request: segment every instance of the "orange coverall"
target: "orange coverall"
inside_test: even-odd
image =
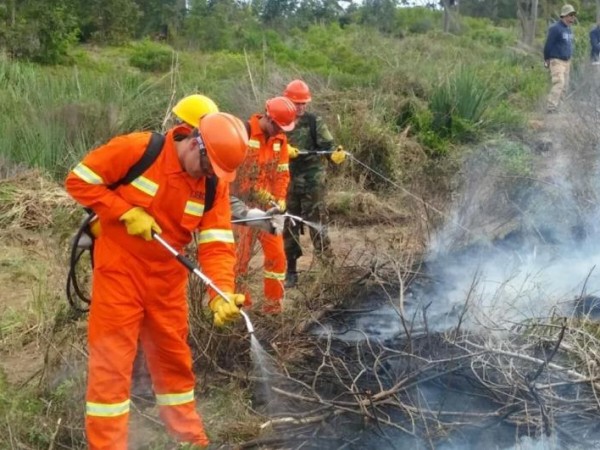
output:
[[[208,442],[201,418],[195,409],[194,392],[195,379],[192,370],[191,352],[187,343],[188,329],[188,308],[186,298],[188,271],[157,242],[129,235],[119,217],[134,206],[141,206],[161,225],[163,238],[180,251],[190,242],[193,231],[199,231],[198,258],[204,272],[225,292],[234,292],[234,274],[235,254],[230,212],[228,183],[219,181],[212,209],[204,215],[205,178],[194,179],[184,172],[179,162],[173,139],[174,133],[189,134],[189,128],[179,127],[168,132],[162,152],[152,166],[137,179],[112,191],[106,186],[124,177],[129,168],[139,160],[150,140],[150,133],[135,133],[118,137],[89,153],[66,178],[66,189],[77,201],[94,210],[99,217],[102,232],[96,242],[94,253],[95,262],[88,330],[89,366],[86,411],[86,432],[90,449],[126,450],[127,446],[127,426],[129,410],[132,367],[139,338],[146,357],[161,417],[169,433],[179,441],[207,446]]]
[[[245,201],[250,206],[257,206],[263,208],[271,206],[258,204],[256,200],[256,193],[261,190],[266,190],[277,200],[285,200],[290,179],[289,170],[289,160],[286,134],[280,133],[267,139],[260,127],[259,122],[262,115],[256,114],[250,118],[249,147],[247,156],[243,164],[238,170],[237,182],[234,189],[234,194]],[[282,236],[277,236],[248,227],[236,227],[237,259],[236,274],[240,276],[240,285],[237,290],[246,295],[246,306],[251,306],[251,300],[245,279],[255,240],[258,239],[263,249],[264,257],[264,292],[267,309],[280,310],[284,292],[283,283],[285,279],[286,261]]]

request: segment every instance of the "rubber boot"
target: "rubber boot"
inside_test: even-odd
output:
[[[297,266],[297,259],[287,259],[287,268],[284,287],[287,289],[296,287],[298,281]]]

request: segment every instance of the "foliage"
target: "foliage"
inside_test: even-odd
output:
[[[530,176],[533,172],[533,159],[531,151],[526,147],[520,143],[507,140],[500,140],[496,146],[496,152],[494,156],[495,160],[499,163],[498,166],[502,171],[511,176]]]
[[[0,78],[9,88],[0,90],[0,114],[11,119],[0,122],[0,154],[11,161],[22,162],[31,167],[43,167],[55,176],[62,177],[70,166],[84,153],[119,132],[153,128],[158,129],[168,101],[168,86],[160,81],[147,81],[143,76],[115,71],[103,74],[92,70],[80,71],[76,68],[61,67],[51,71],[40,70],[36,65],[0,60]]]
[[[477,129],[483,126],[483,115],[489,108],[494,98],[494,93],[485,83],[478,79],[472,71],[462,68],[458,73],[450,77],[433,90],[429,103],[429,108],[432,113],[432,129],[442,137],[451,137],[461,141],[471,139]]]
[[[82,40],[108,44],[121,44],[133,37],[138,25],[141,13],[137,5],[134,0],[74,0],[77,4],[79,16]]]
[[[495,26],[491,21],[484,19],[473,19],[466,16],[461,23],[461,34],[467,34],[472,41],[481,42],[485,42],[497,48],[505,48],[516,43],[516,33],[514,29]]]
[[[163,40],[174,38],[177,31],[181,28],[185,15],[185,4],[178,0],[134,0],[140,13],[136,36],[141,37],[151,36]]]
[[[44,405],[41,399],[37,399],[38,394],[27,389],[21,389],[7,388],[5,382],[0,381],[0,415],[3,419],[0,426],[0,435],[9,439],[8,444],[13,445],[20,440],[28,442],[36,448],[48,448],[52,431],[49,426],[43,419],[43,415]]]
[[[69,9],[67,0],[53,0],[50,5],[46,3],[29,3],[21,11],[21,15],[14,25],[4,29],[0,28],[0,48],[5,47],[7,52],[12,55],[21,58],[48,64],[62,63],[67,61],[69,50],[76,40],[78,31],[76,18]],[[0,9],[0,18],[3,13]]]
[[[401,151],[396,134],[395,96],[383,92],[373,92],[371,96],[365,97],[363,91],[359,89],[347,90],[343,99],[339,99],[335,110],[337,114],[337,121],[326,120],[331,126],[334,135],[357,160],[371,168],[374,172],[366,172],[361,164],[350,164],[341,168],[348,175],[355,179],[357,183],[369,189],[382,190],[388,187],[386,183],[382,182],[382,177],[397,181],[403,168],[400,165],[402,159],[399,154]]]
[[[393,33],[395,30],[395,22],[394,24],[396,8],[394,0],[365,0],[363,7],[360,12],[358,23],[364,25],[375,28],[384,33]]]
[[[355,24],[317,24],[289,29],[282,33],[273,28],[261,28],[251,8],[240,9],[235,2],[194,0],[187,21],[191,26],[181,32],[175,45],[205,49],[192,51],[172,50],[171,46],[146,39],[126,47],[85,47],[71,53],[78,65],[73,68],[57,68],[47,71],[35,66],[6,60],[0,62],[0,79],[19,80],[8,89],[0,92],[1,108],[14,119],[0,124],[1,153],[11,160],[46,168],[59,177],[85,152],[120,132],[164,127],[170,104],[183,95],[197,91],[212,96],[222,108],[245,117],[258,110],[264,99],[279,92],[291,77],[305,78],[314,90],[314,110],[322,113],[340,142],[385,176],[396,180],[404,170],[397,164],[403,157],[396,138],[398,131],[407,128],[431,156],[440,156],[452,151],[461,143],[483,139],[486,134],[508,127],[515,131],[523,127],[524,112],[534,107],[546,90],[546,75],[536,57],[513,49],[508,46],[510,29],[494,27],[489,21],[468,20],[460,37],[433,31],[422,34],[409,31],[415,22],[423,18],[440,19],[440,11],[401,9],[394,16],[395,24],[402,24],[404,38],[398,39]],[[32,124],[29,118],[37,110],[47,111],[43,119]],[[185,41],[187,33],[199,33],[193,44]],[[369,187],[378,188],[376,177],[365,181]],[[239,28],[231,27],[234,20],[243,20]],[[461,60],[461,69],[456,71],[456,60]],[[223,48],[219,51],[206,51],[210,48]]]
[[[395,34],[400,35],[405,35],[408,33],[406,32],[420,34],[426,33],[440,26],[442,18],[441,17],[441,12],[422,7],[416,7],[414,8],[400,8],[395,11]]]
[[[138,43],[134,44],[131,56],[129,60],[131,65],[145,71],[153,72],[168,71],[173,62],[174,56],[173,50],[168,46],[156,43],[146,39]]]

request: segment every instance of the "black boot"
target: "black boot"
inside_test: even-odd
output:
[[[284,287],[287,288],[295,288],[298,280],[297,267],[297,259],[287,259],[287,268]]]
[[[297,272],[293,272],[287,271],[286,274],[284,287],[287,289],[296,287],[298,280],[298,276]]]

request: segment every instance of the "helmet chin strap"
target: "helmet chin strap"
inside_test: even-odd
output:
[[[201,146],[200,146],[199,150],[200,154],[200,167],[202,171],[204,176],[213,176],[214,172],[213,170],[209,159],[205,148]]]

